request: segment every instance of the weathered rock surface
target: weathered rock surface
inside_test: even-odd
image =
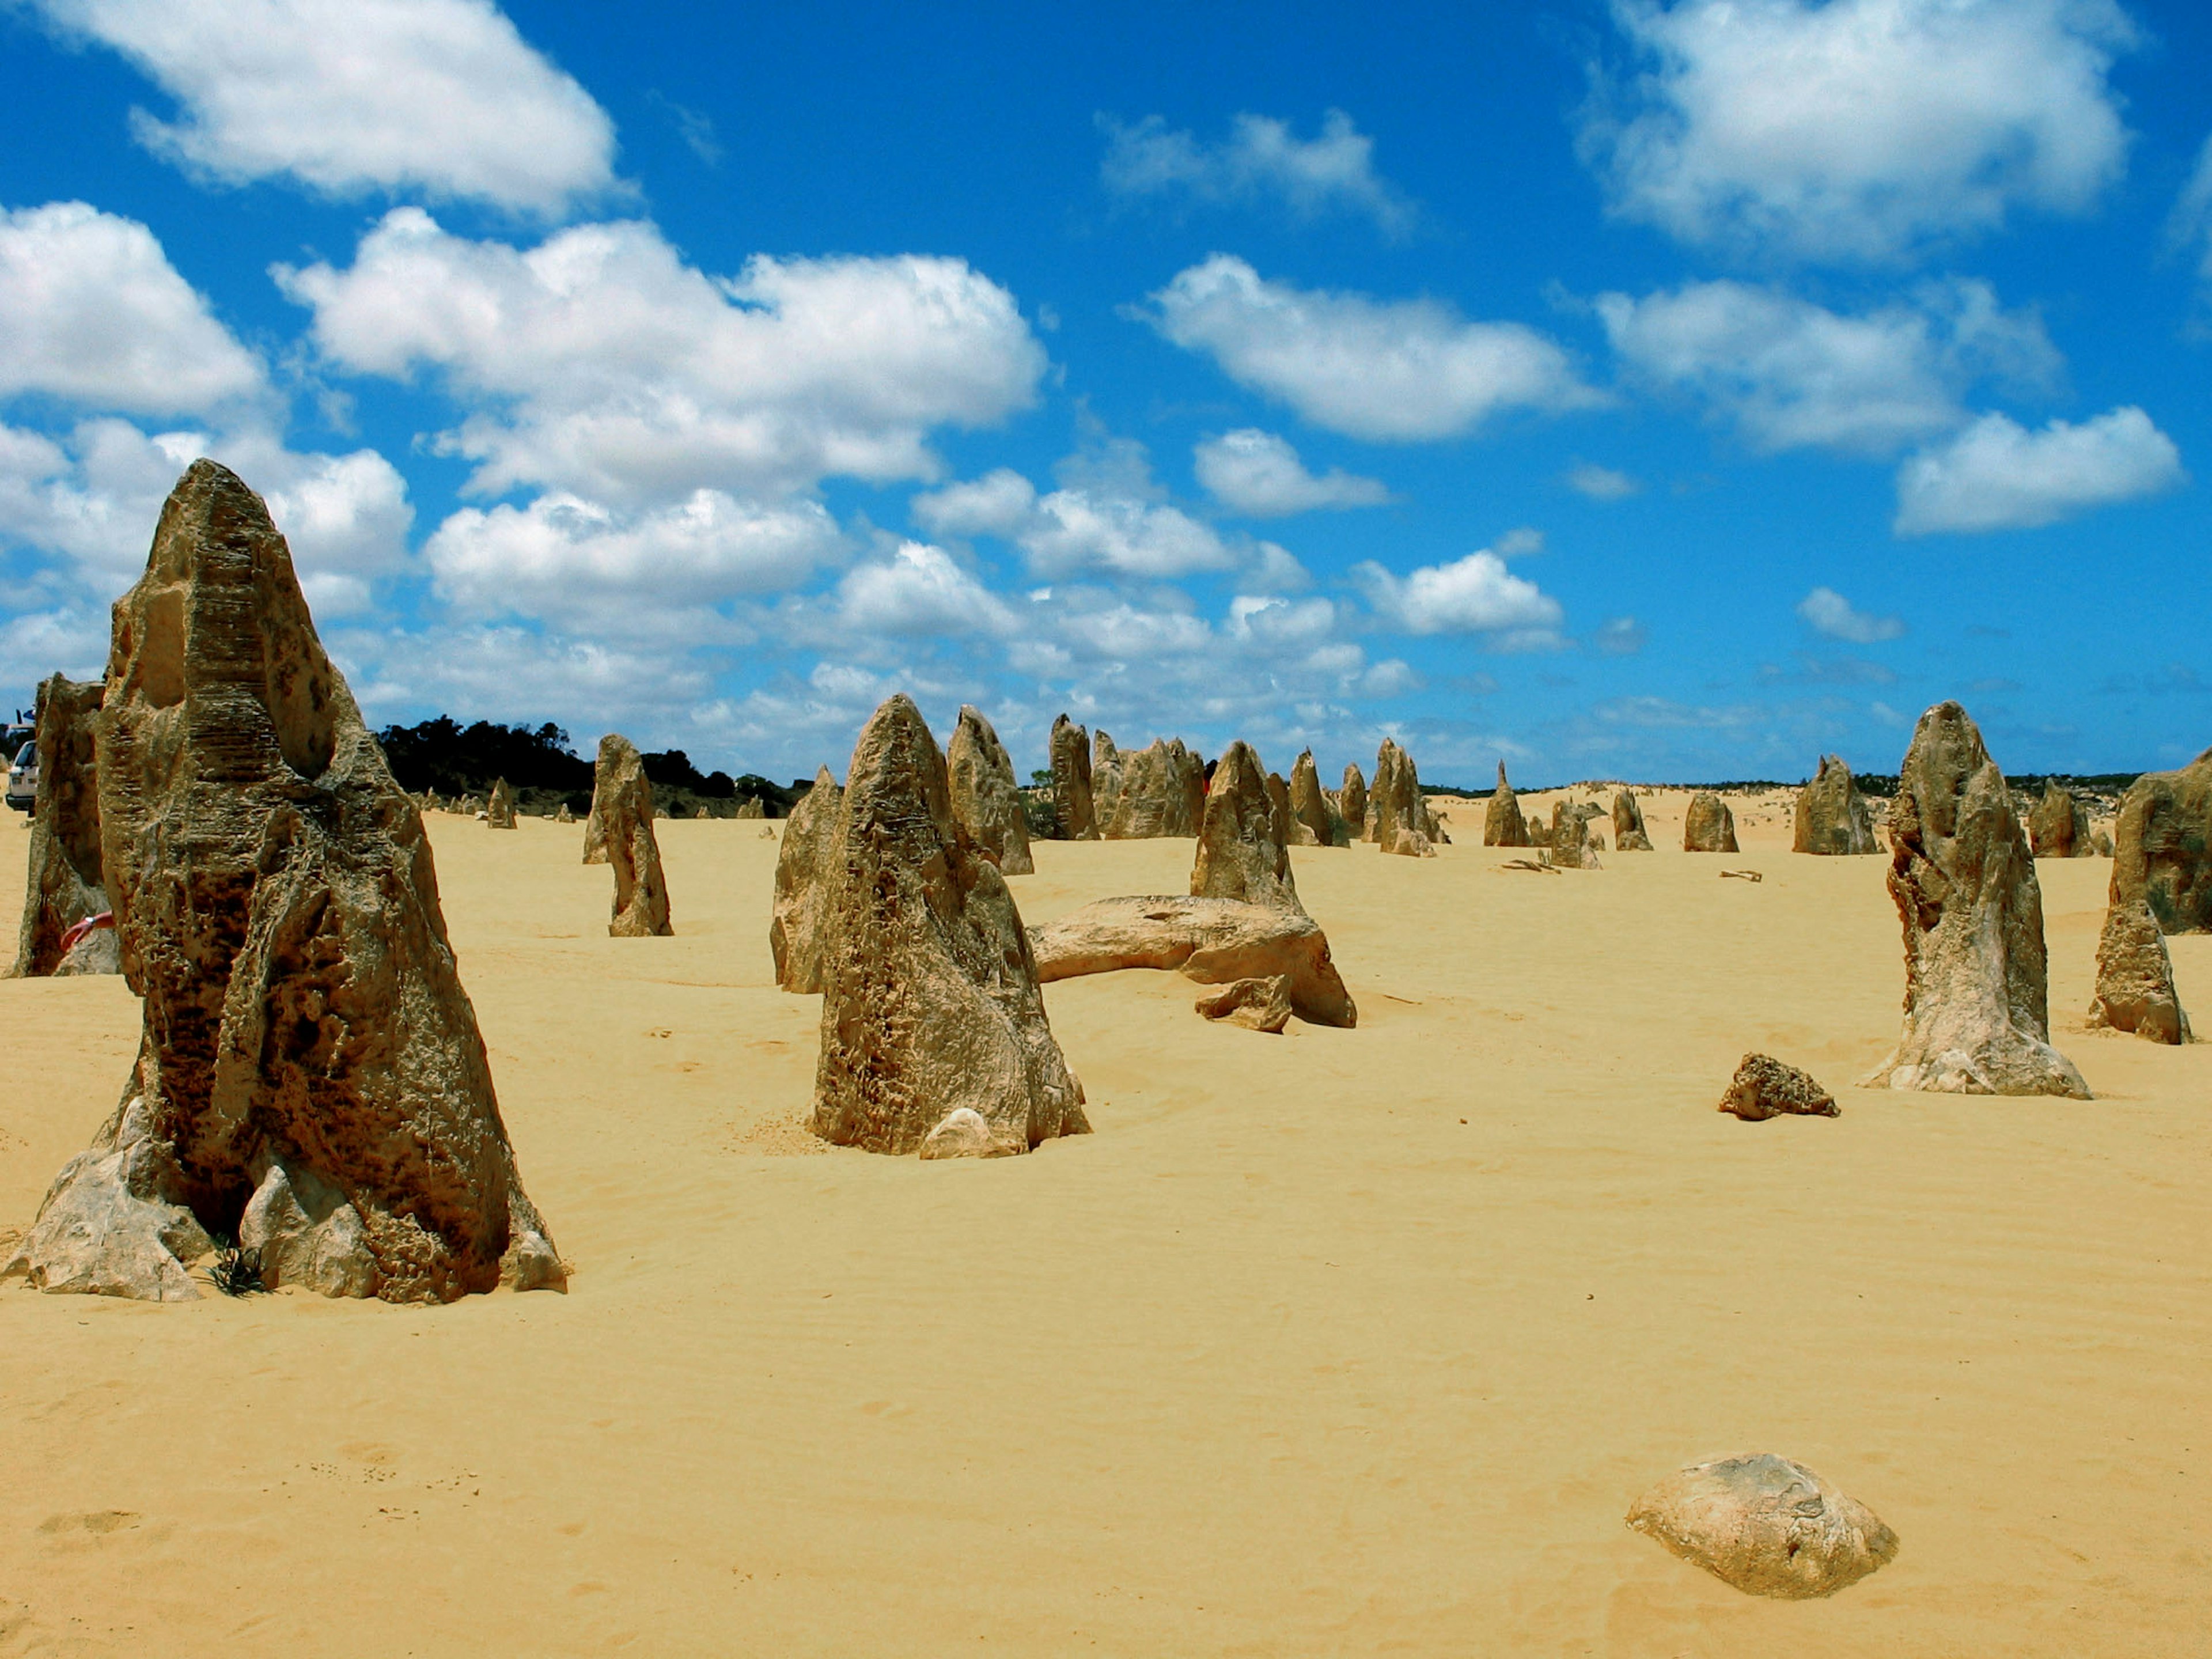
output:
[[[495,781],[488,800],[486,813],[489,827],[495,829],[513,830],[516,828],[516,813],[514,794],[504,778],[498,778]]]
[[[574,815],[567,801],[563,800],[557,806],[553,817],[553,821],[557,823],[570,824],[576,822]]]
[[[1249,744],[1232,742],[1217,765],[1206,800],[1190,885],[1193,896],[1224,898],[1302,911],[1285,841],[1280,836],[1276,805],[1264,767]]]
[[[1796,797],[1793,823],[1793,851],[1801,854],[1824,855],[1870,854],[1879,851],[1868,802],[1856,789],[1849,767],[1837,756],[1822,757],[1814,776],[1802,787]]]
[[[193,1293],[184,1266],[244,1213],[277,1169],[295,1194],[335,1192],[350,1219],[324,1213],[325,1243],[343,1256],[341,1289],[394,1301],[446,1300],[506,1282],[525,1288],[561,1284],[563,1268],[516,1176],[482,1040],[442,923],[430,848],[416,804],[397,786],[343,678],[321,649],[286,547],[258,497],[225,469],[204,459],[190,467],[164,507],[143,578],[114,606],[112,642],[96,738],[103,854],[127,980],[144,1006],[142,1044],[120,1104],[85,1153],[64,1169],[12,1267],[44,1287],[179,1299]]]
[[[1528,828],[1516,794],[1509,784],[1504,762],[1499,761],[1496,789],[1486,806],[1484,845],[1524,848],[1530,845]]]
[[[1432,858],[1436,856],[1435,845],[1425,833],[1401,823],[1390,842],[1381,846],[1380,850],[1395,855],[1420,858]]]
[[[1092,734],[1091,783],[1094,824],[1102,837],[1112,818],[1125,784],[1124,758],[1111,738],[1103,728]]]
[[[101,870],[100,829],[94,733],[104,690],[104,681],[71,682],[58,672],[38,687],[34,732],[39,776],[30,828],[26,891],[13,977],[46,976],[58,973],[65,952],[64,939],[76,926],[110,909]],[[86,968],[87,955],[73,971],[120,971],[118,967]],[[111,956],[113,934],[106,934]]]
[[[1593,803],[1575,803],[1564,797],[1555,802],[1549,831],[1539,838],[1532,831],[1531,839],[1539,841],[1550,854],[1549,862],[1565,868],[1599,868],[1595,854],[1598,851],[1588,825],[1601,815],[1601,809]]]
[[[1319,845],[1312,832],[1297,815],[1292,805],[1289,784],[1279,774],[1269,773],[1267,781],[1271,803],[1274,814],[1274,829],[1277,839],[1284,847]]]
[[[1023,802],[1010,757],[990,721],[972,706],[963,705],[947,755],[948,785],[954,816],[981,852],[1007,875],[1035,872]]]
[[[1016,1150],[994,1137],[989,1122],[971,1107],[962,1106],[951,1111],[925,1135],[919,1149],[920,1158],[931,1161],[959,1158],[987,1158],[1007,1155]]]
[[[1622,852],[1654,850],[1644,822],[1639,805],[1632,791],[1624,788],[1616,792],[1611,807],[1614,849]]]
[[[1699,792],[1693,795],[1686,813],[1684,851],[1696,853],[1735,853],[1739,851],[1731,811],[1720,797],[1711,792]]]
[[[823,906],[827,957],[812,1130],[829,1141],[886,1153],[913,1153],[948,1114],[966,1106],[984,1118],[995,1148],[1024,1152],[1052,1136],[1089,1133],[1081,1091],[1050,1030],[1029,940],[1001,873],[968,839],[951,813],[943,759],[917,708],[902,694],[880,706],[860,734],[848,775]]]
[[[777,983],[781,989],[796,994],[816,994],[823,990],[826,938],[824,908],[838,860],[836,841],[842,819],[842,792],[826,767],[819,769],[811,790],[794,807],[786,824],[775,873],[772,913],[769,938]]]
[[[2069,792],[2055,783],[2048,783],[2041,798],[2029,809],[2028,832],[2033,855],[2038,858],[2090,857],[2096,854],[2088,814]]]
[[[1049,756],[1054,792],[1054,819],[1058,838],[1070,841],[1099,840],[1096,821],[1089,735],[1084,727],[1072,722],[1064,712],[1056,719],[1050,735]]]
[[[747,797],[739,803],[733,816],[736,819],[750,821],[763,821],[768,817],[764,803],[757,797]]]
[[[2162,1043],[2179,1044],[2190,1041],[2190,1027],[2175,989],[2170,953],[2156,921],[2144,899],[2136,898],[2110,902],[2097,954],[2097,976],[2088,1022],[2094,1026],[2107,1026]]]
[[[2111,892],[2116,900],[2142,898],[2166,934],[2212,930],[2212,750],[2208,750],[2184,769],[2139,777],[2124,796],[2115,824]]]
[[[1368,809],[1363,837],[1388,851],[1397,851],[1407,845],[1401,830],[1418,831],[1434,842],[1443,839],[1441,830],[1421,793],[1417,769],[1410,755],[1393,739],[1385,738],[1378,753],[1376,769],[1368,793]]]
[[[2002,773],[1989,757],[1978,729],[1960,704],[1946,701],[1923,714],[1905,758],[1887,827],[1893,856],[1887,883],[1903,927],[1907,972],[1904,1026],[1897,1049],[1865,1080],[1869,1085],[1950,1092],[2088,1097],[2080,1073],[2048,1041],[2046,956],[2040,896],[2034,865]]]
[[[1745,1593],[1790,1599],[1826,1596],[1850,1585],[1894,1559],[1899,1545],[1895,1534],[1866,1507],[1826,1484],[1802,1465],[1770,1453],[1695,1464],[1665,1480],[1636,1501],[1626,1518],[1631,1527]]]
[[[668,897],[654,827],[655,811],[651,785],[636,747],[618,733],[603,736],[595,763],[594,795],[588,827],[599,831],[601,852],[614,875],[614,893],[609,933],[612,937],[654,937],[672,935]]]
[[[1194,1010],[1208,1020],[1225,1022],[1264,1033],[1280,1034],[1293,1013],[1287,976],[1240,979],[1200,995],[1194,1000]]]
[[[1366,782],[1356,763],[1346,763],[1337,799],[1337,811],[1346,826],[1347,844],[1364,839],[1369,802]]]
[[[1119,840],[1196,836],[1202,818],[1206,785],[1203,762],[1178,739],[1157,740],[1145,750],[1121,753],[1121,787],[1111,817],[1102,828],[1104,838]]]
[[[1840,1110],[1831,1094],[1807,1073],[1762,1054],[1746,1054],[1717,1109],[1750,1121],[1763,1121],[1781,1115],[1803,1115],[1837,1117]]]
[[[1351,839],[1345,821],[1332,806],[1321,784],[1310,749],[1303,751],[1294,764],[1289,785],[1291,815],[1310,839],[1300,843],[1328,847],[1346,847]]]
[[[1173,969],[1198,982],[1219,985],[1246,978],[1284,977],[1293,1011],[1310,1024],[1342,1027],[1356,1025],[1357,1007],[1333,963],[1326,935],[1304,912],[1217,898],[1173,896],[1128,896],[1098,900],[1029,933],[1042,982],[1127,969]]]

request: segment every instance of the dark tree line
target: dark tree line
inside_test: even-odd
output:
[[[593,781],[594,763],[575,754],[568,732],[550,722],[537,726],[479,721],[465,726],[442,714],[410,726],[390,726],[377,734],[398,782],[411,793],[434,789],[443,797],[487,794],[495,780],[504,778],[526,809],[556,798],[580,813],[588,808]],[[720,769],[702,774],[681,749],[645,753],[641,757],[659,802],[678,816],[726,815],[744,799],[760,799],[771,816],[786,817],[805,786],[793,790],[750,772],[734,778]]]

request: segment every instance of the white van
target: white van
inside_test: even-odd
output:
[[[38,761],[35,741],[26,743],[17,752],[9,769],[5,796],[9,806],[27,813],[35,808],[38,778]]]

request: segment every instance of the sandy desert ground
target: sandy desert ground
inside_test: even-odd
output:
[[[2212,1045],[2176,1050],[2083,1029],[2107,863],[2043,863],[2055,1036],[2098,1092],[2095,1102],[1899,1095],[1849,1087],[1896,1036],[1903,963],[1881,860],[1791,856],[1786,814],[1737,801],[1742,855],[1609,854],[1599,872],[1526,875],[1478,846],[1481,804],[1441,801],[1461,839],[1433,862],[1302,848],[1297,877],[1360,1003],[1359,1028],[1267,1036],[1200,1021],[1182,978],[1138,972],[1053,985],[1048,1005],[1098,1131],[1019,1159],[936,1164],[827,1149],[805,1136],[818,1003],[775,990],[764,939],[775,844],[749,823],[662,825],[678,938],[608,939],[609,872],[577,863],[580,827],[432,820],[446,908],[526,1182],[574,1269],[570,1290],[412,1309],[286,1294],[163,1307],[0,1288],[0,1655],[2203,1655],[2212,1640]],[[1681,1463],[1763,1449],[1799,1458],[1875,1509],[1904,1540],[1894,1564],[1828,1601],[1747,1599],[1624,1528],[1629,1501]],[[27,1226],[47,1182],[115,1102],[137,1033],[136,1004],[112,978],[0,983],[9,1065],[0,1116],[0,1235]],[[1015,892],[1032,922],[1109,894],[1184,890],[1190,842],[1044,845]],[[1741,1124],[1712,1106],[1747,1049],[1805,1065],[1838,1094],[1842,1118]],[[2184,1003],[2212,1023],[2212,936],[2172,941]],[[1647,799],[1654,842],[1679,848],[1681,795]],[[26,834],[0,824],[0,891],[17,892]]]

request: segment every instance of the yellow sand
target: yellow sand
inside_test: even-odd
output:
[[[1049,1008],[1098,1132],[1023,1159],[937,1165],[821,1148],[806,1136],[817,1002],[772,989],[764,938],[775,842],[745,823],[663,825],[678,938],[607,939],[608,872],[577,863],[580,827],[432,819],[447,909],[527,1184],[575,1270],[570,1290],[419,1310],[285,1295],[164,1307],[0,1289],[0,1655],[2200,1655],[2211,1639],[2212,1046],[2176,1050],[2083,1029],[2106,863],[2043,863],[2056,1038],[2097,1091],[2094,1103],[1900,1095],[1850,1087],[1895,1036],[1902,969],[1881,860],[1791,856],[1786,811],[1767,823],[1739,798],[1740,857],[1679,854],[1681,795],[1652,793],[1645,805],[1657,852],[1562,876],[1510,872],[1479,846],[1480,805],[1448,803],[1462,840],[1432,862],[1309,849],[1296,872],[1360,1003],[1360,1028],[1267,1036],[1200,1021],[1181,978],[1137,972],[1052,986]],[[1622,1526],[1639,1491],[1690,1460],[1768,1449],[1801,1459],[1876,1510],[1904,1540],[1896,1563],[1827,1602],[1743,1598]],[[114,1103],[137,1034],[136,1005],[113,979],[0,984],[11,1085],[0,1118],[0,1231],[27,1227],[46,1182]],[[1031,921],[1111,893],[1182,890],[1189,842],[1039,847],[1040,874],[1013,884]],[[1843,1117],[1741,1124],[1712,1105],[1747,1049],[1803,1064],[1837,1091]],[[2172,941],[2185,1000],[2212,1024],[2212,937]],[[0,886],[12,892],[27,836],[0,824]]]

